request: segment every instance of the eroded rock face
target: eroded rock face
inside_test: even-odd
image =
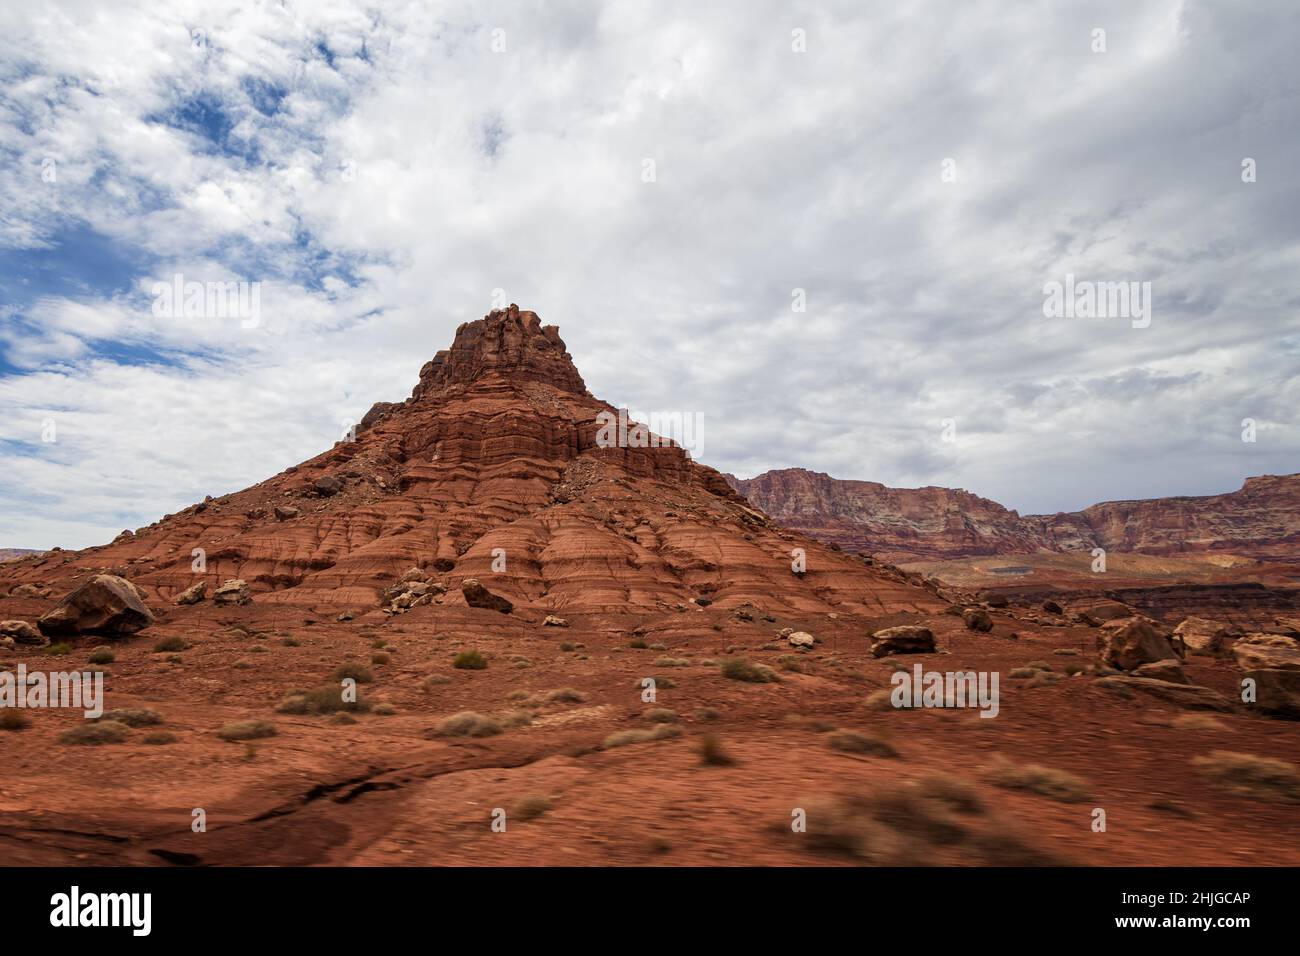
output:
[[[51,611],[39,619],[38,626],[42,633],[48,636],[73,636],[93,633],[114,636],[122,636],[134,633],[153,623],[153,615],[145,605],[136,586],[125,579],[114,575],[99,574],[72,591]]]
[[[1098,503],[1080,512],[1022,516],[991,500],[960,489],[940,488],[898,489],[867,481],[843,480],[803,469],[782,469],[744,480],[726,476],[732,486],[779,523],[851,550],[887,555],[895,562],[1046,551],[1086,553],[1098,547],[1111,551],[1174,555],[1191,551],[1220,552],[1273,561],[1300,562],[1300,475],[1249,477],[1238,491],[1220,495]]]
[[[492,593],[475,579],[469,578],[463,581],[461,587],[466,602],[472,607],[489,609],[508,614],[513,611],[513,605],[508,599]]]
[[[561,390],[586,395],[586,386],[577,371],[555,326],[542,326],[537,313],[521,310],[513,303],[508,309],[491,313],[485,321],[466,323],[459,327],[452,348],[440,352],[420,370],[420,381],[411,395],[416,399],[447,387],[499,377],[515,382],[540,382]]]
[[[875,658],[899,654],[922,653],[933,653],[936,648],[934,633],[928,628],[910,625],[903,625],[875,631],[872,635],[871,653]]]
[[[1155,623],[1145,618],[1135,617],[1106,624],[1097,638],[1103,662],[1122,671],[1133,671],[1142,665],[1165,660],[1179,661],[1180,657],[1168,637],[1159,631]]]

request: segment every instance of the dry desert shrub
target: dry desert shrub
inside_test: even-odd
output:
[[[98,745],[122,743],[129,737],[130,731],[125,724],[115,721],[100,720],[96,722],[83,724],[62,734],[59,739],[61,743],[73,745]]]
[[[360,697],[351,701],[344,700],[342,684],[323,684],[309,690],[295,690],[288,692],[276,707],[278,713],[301,715],[312,714],[317,715],[332,714],[342,711],[365,711],[370,709],[370,704]]]
[[[1300,773],[1294,765],[1278,759],[1244,753],[1216,750],[1208,755],[1194,758],[1193,764],[1202,775],[1227,791],[1236,795],[1270,802],[1300,803]]]
[[[653,723],[676,723],[679,719],[678,714],[673,710],[666,708],[652,708],[642,712],[642,717],[646,720]]]
[[[602,744],[602,749],[611,749],[624,746],[672,738],[681,735],[681,729],[671,724],[660,724],[652,729],[634,729],[613,733],[606,737]]]
[[[847,855],[864,864],[897,866],[940,865],[958,854],[967,861],[982,865],[1059,865],[1062,861],[1027,837],[1019,828],[987,813],[973,786],[963,780],[943,773],[934,773],[907,783],[888,787],[869,795],[855,794],[822,798],[805,803],[807,834],[795,834],[795,839],[805,839],[803,846],[811,851]]]
[[[486,669],[488,665],[486,658],[477,650],[472,649],[458,653],[453,660],[453,667],[457,669],[477,670]]]
[[[434,687],[451,683],[452,679],[449,676],[440,674],[434,674],[425,678],[421,684],[421,689],[426,693],[431,693]]]
[[[752,662],[744,658],[733,658],[723,662],[721,669],[722,675],[730,679],[744,682],[759,683],[776,682],[780,679],[776,672],[770,667]]]
[[[529,794],[519,799],[512,809],[511,815],[515,820],[525,821],[533,819],[541,815],[551,809],[552,803],[550,799],[544,795],[538,794]]]
[[[373,676],[369,670],[360,664],[350,662],[342,665],[336,669],[332,675],[333,680],[339,681],[350,679],[359,684],[373,682]]]
[[[153,651],[156,653],[178,652],[186,650],[189,646],[185,639],[179,636],[171,636],[158,641],[154,646]]]
[[[151,709],[144,708],[136,709],[119,709],[111,710],[103,714],[102,720],[113,721],[124,724],[129,727],[135,728],[158,725],[164,721],[161,715]]]
[[[1068,772],[1035,764],[1016,765],[1004,758],[998,757],[988,771],[989,780],[996,785],[1005,789],[1020,790],[1037,794],[1062,802],[1073,803],[1089,800],[1089,794],[1085,783],[1079,778]]]
[[[110,648],[104,647],[98,647],[91,651],[88,660],[89,664],[108,664],[115,662],[115,654]]]
[[[827,737],[827,742],[832,749],[850,753],[891,758],[899,757],[899,753],[890,743],[877,737],[850,730],[840,730],[832,733]]]
[[[1227,724],[1207,714],[1199,713],[1185,713],[1177,716],[1172,722],[1171,726],[1175,729],[1192,732],[1221,732],[1233,730]]]
[[[502,732],[502,728],[497,721],[476,712],[462,711],[443,719],[435,729],[438,736],[473,737],[477,738],[496,735]]]
[[[513,728],[532,725],[532,714],[525,710],[519,709],[515,709],[504,712],[498,719],[503,728]]]
[[[217,731],[217,735],[220,739],[230,742],[253,740],[276,736],[278,732],[274,725],[267,721],[261,720],[247,720],[228,723]]]
[[[19,710],[7,707],[0,710],[0,730],[7,731],[20,731],[30,726],[31,722],[29,718]]]
[[[735,763],[734,759],[725,752],[717,735],[712,733],[706,733],[701,737],[700,751],[701,763],[707,766],[728,766]]]
[[[148,745],[164,745],[176,742],[178,738],[175,734],[167,731],[156,731],[148,734],[143,737],[141,743]]]
[[[579,703],[586,700],[586,695],[582,692],[572,688],[557,688],[546,693],[545,698],[547,702],[556,703]]]

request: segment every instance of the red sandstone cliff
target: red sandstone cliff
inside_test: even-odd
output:
[[[851,550],[890,555],[895,558],[946,558],[1102,548],[1111,551],[1170,555],[1214,552],[1275,561],[1300,561],[1300,475],[1250,477],[1239,491],[1219,495],[1099,503],[1079,512],[1025,517],[990,500],[956,488],[893,489],[874,482],[843,480],[802,469],[783,469],[746,480],[726,476],[731,485],[779,523]]]

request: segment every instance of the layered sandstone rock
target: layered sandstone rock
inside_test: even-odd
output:
[[[1300,562],[1300,474],[1248,478],[1240,490],[1220,495],[1103,502],[1078,512],[1022,516],[989,499],[958,489],[935,487],[896,489],[874,482],[837,479],[804,469],[783,469],[744,480],[726,476],[731,485],[778,522],[849,550],[884,555],[895,561],[1045,552],[1106,551],[1169,555],[1215,553],[1280,562]]]
[[[618,411],[589,394],[557,330],[514,306],[460,326],[450,347],[425,365],[410,400],[374,406],[349,439],[246,490],[199,503],[104,547],[17,562],[10,584],[47,583],[95,568],[116,567],[168,603],[197,583],[190,566],[192,548],[205,548],[207,593],[220,605],[228,600],[223,581],[246,581],[232,599],[261,602],[393,609],[399,598],[417,607],[446,589],[459,595],[467,578],[520,609],[561,614],[570,612],[755,607],[761,612],[884,613],[935,608],[933,594],[775,525],[732,490],[718,472],[697,463],[671,442],[644,447],[601,447],[599,415]],[[438,592],[388,591],[413,566],[443,575]],[[792,573],[792,550],[806,552],[807,573]]]

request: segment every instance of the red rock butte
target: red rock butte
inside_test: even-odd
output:
[[[512,306],[458,327],[453,344],[424,365],[409,400],[376,404],[364,415],[352,439],[243,491],[200,502],[99,548],[50,554],[10,566],[14,581],[37,580],[59,592],[98,570],[129,577],[153,602],[167,604],[202,579],[210,593],[230,578],[248,581],[255,603],[333,604],[360,612],[377,608],[382,592],[413,566],[443,577],[447,604],[464,604],[459,583],[475,577],[517,605],[542,611],[602,612],[668,610],[702,599],[723,609],[749,602],[774,610],[879,614],[931,605],[933,597],[812,540],[779,528],[732,489],[722,475],[671,443],[652,447],[600,447],[598,414],[618,411],[589,393],[555,326],[543,326],[537,314]],[[807,574],[792,574],[795,548],[807,554]],[[191,570],[195,548],[204,549],[206,571]]]

